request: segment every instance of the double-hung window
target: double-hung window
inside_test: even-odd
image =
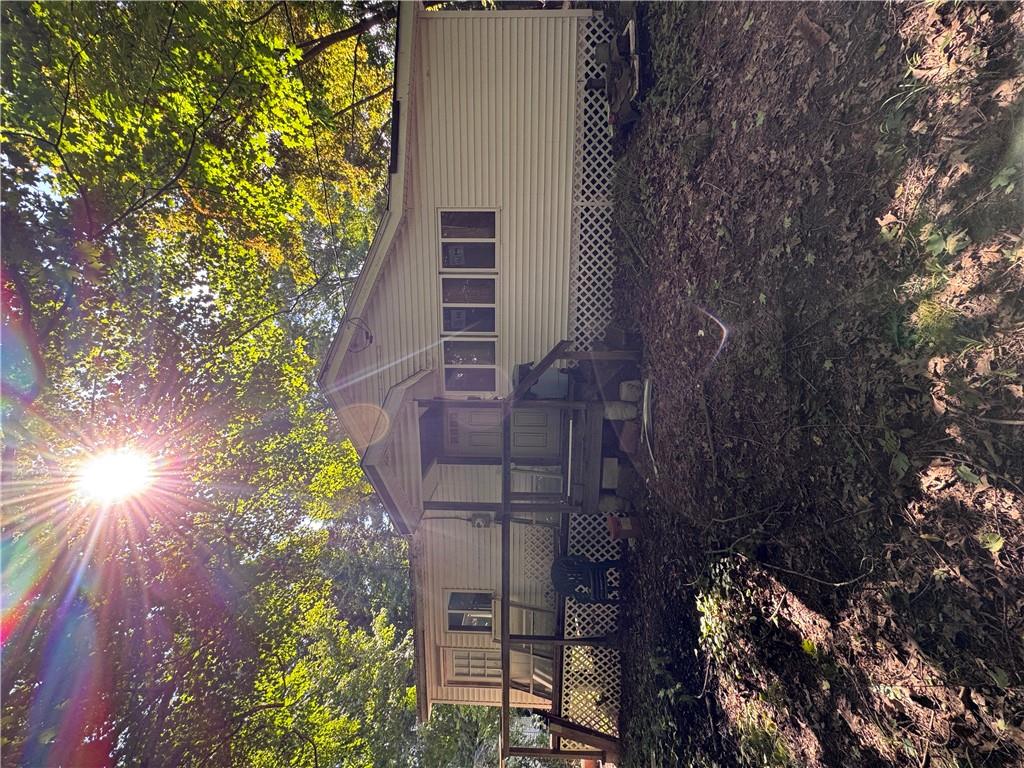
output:
[[[441,210],[439,214],[440,244],[440,273],[442,349],[445,391],[488,394],[496,391],[497,335],[497,213],[492,210]]]
[[[453,591],[448,593],[447,612],[447,627],[449,631],[464,632],[490,632],[493,624],[492,594],[483,592],[469,592]]]

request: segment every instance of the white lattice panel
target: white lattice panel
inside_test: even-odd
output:
[[[598,515],[575,514],[570,516],[567,551],[568,555],[580,555],[592,561],[616,560],[621,556],[621,544],[612,540],[609,536],[604,516]],[[565,637],[581,637],[606,635],[615,631],[618,623],[618,607],[613,604],[585,604],[568,597],[565,606]],[[608,590],[615,594],[619,585],[619,572],[613,567],[608,574]]]
[[[581,22],[578,28],[573,200],[572,289],[570,304],[570,336],[578,349],[588,349],[603,333],[612,318],[613,302],[612,287],[615,265],[611,236],[612,228],[610,189],[613,165],[605,96],[602,89],[587,89],[587,81],[604,75],[605,65],[597,63],[595,52],[597,45],[612,39],[612,27],[602,16],[594,16]]]
[[[562,715],[575,722],[612,735],[618,735],[618,717],[621,683],[618,651],[610,648],[582,646],[564,648],[562,679]],[[615,560],[621,557],[621,543],[610,539],[604,516],[575,514],[570,516],[567,552],[571,555],[581,555],[593,561]],[[619,610],[615,604],[584,604],[570,598],[565,603],[564,626],[566,637],[591,637],[612,634],[617,631]],[[612,568],[608,574],[609,591],[615,594],[619,588],[620,576],[618,569]],[[581,744],[563,743],[566,749],[586,748]]]
[[[562,716],[576,723],[614,736],[618,735],[618,719],[620,696],[620,661],[618,651],[610,648],[581,646],[567,647],[563,658]],[[568,749],[588,748],[576,742],[563,742],[562,747]]]
[[[542,606],[553,610],[557,604],[556,596],[550,574],[552,559],[555,551],[556,539],[556,532],[552,527],[537,525],[524,527],[522,535],[522,545],[524,549],[523,565],[525,578],[530,582],[538,585],[543,594]]]

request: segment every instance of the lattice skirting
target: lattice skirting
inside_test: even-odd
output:
[[[530,593],[531,602],[554,612],[557,607],[558,601],[550,575],[552,559],[557,543],[557,530],[547,526],[538,525],[534,526],[521,526],[517,533],[521,539],[514,543],[523,548],[522,564],[524,581]]]
[[[611,735],[618,735],[618,725],[620,694],[620,666],[619,651],[610,648],[575,646],[566,648],[563,658],[562,716],[577,723]],[[588,749],[587,745],[576,742],[562,741],[562,747],[566,749]]]
[[[587,80],[604,76],[605,65],[597,62],[595,52],[597,45],[612,40],[612,26],[600,15],[581,22],[578,28],[573,200],[572,219],[573,230],[569,334],[578,349],[589,349],[594,341],[601,337],[613,314],[612,282],[616,265],[611,245],[612,227],[610,192],[613,163],[605,97],[601,89],[587,89]]]
[[[613,648],[575,646],[565,648],[563,654],[562,686],[561,703],[563,716],[575,722],[612,735],[617,735],[621,685],[619,655]],[[567,552],[571,555],[581,555],[595,561],[619,559],[621,555],[621,543],[610,539],[603,515],[579,515],[570,516]],[[566,600],[564,623],[566,637],[600,636],[616,632],[618,622],[619,606],[583,604],[570,598]],[[611,569],[608,576],[610,592],[617,591],[620,581],[618,569]],[[569,742],[562,742],[565,749],[583,749],[585,745]]]

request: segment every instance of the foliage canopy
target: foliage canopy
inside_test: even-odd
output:
[[[405,551],[363,478],[352,445],[342,438],[313,386],[314,370],[365,253],[383,198],[388,153],[394,5],[354,3],[176,3],[4,4],[3,120],[4,462],[3,763],[10,764],[155,766],[410,765],[423,750],[415,742]],[[135,502],[104,511],[75,497],[73,469],[84,456],[125,444],[154,454],[160,471],[154,489]]]

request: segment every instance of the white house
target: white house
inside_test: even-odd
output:
[[[502,706],[502,756],[545,753],[611,757],[617,749],[618,658],[608,636],[616,630],[617,605],[581,603],[555,593],[549,574],[554,557],[568,552],[601,561],[619,556],[606,528],[601,495],[603,401],[558,371],[558,362],[585,367],[632,354],[589,351],[612,316],[612,266],[609,194],[611,159],[603,94],[589,80],[602,74],[594,49],[610,37],[607,21],[590,10],[496,11],[425,11],[417,4],[401,4],[399,23],[389,204],[321,374],[321,385],[363,458],[363,467],[400,531],[409,535],[415,600],[416,671],[420,717],[427,718],[433,702]],[[544,710],[557,737],[548,751],[518,748],[507,740],[511,706]]]

